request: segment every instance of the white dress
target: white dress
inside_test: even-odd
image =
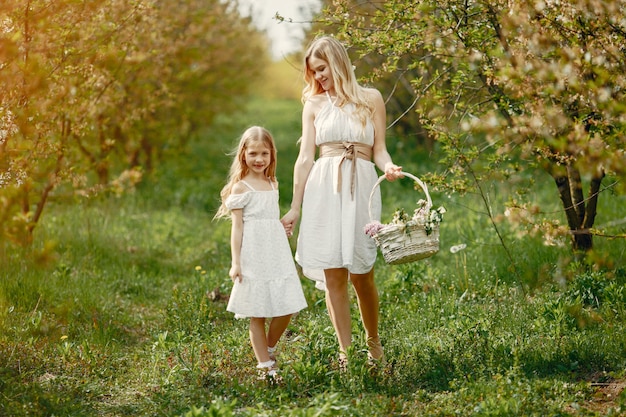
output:
[[[277,317],[295,313],[303,309],[307,306],[284,227],[279,219],[278,190],[272,186],[272,191],[256,191],[247,182],[241,181],[251,190],[240,194],[230,195],[224,203],[228,209],[243,209],[243,234],[241,252],[242,281],[235,280],[227,307],[228,312],[235,313],[235,318],[254,317]]]
[[[368,212],[369,196],[378,178],[374,163],[364,159],[356,158],[357,168],[354,198],[350,195],[352,160],[345,160],[340,165],[341,156],[319,157],[312,167],[305,186],[296,255],[296,261],[303,267],[303,272],[308,278],[318,281],[317,288],[323,288],[324,275],[322,270],[333,268],[347,268],[351,273],[362,274],[370,271],[376,261],[377,249],[374,241],[364,233],[364,226],[371,221]],[[335,106],[327,94],[328,101],[315,117],[316,145],[334,142],[357,142],[372,146],[374,142],[374,124],[369,119],[364,127],[356,117],[351,116],[355,105],[349,104],[339,107]],[[379,220],[381,209],[380,191],[377,187],[372,202],[372,220]],[[342,169],[341,191],[337,192],[338,168]]]

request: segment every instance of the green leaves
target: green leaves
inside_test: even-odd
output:
[[[105,190],[120,191],[120,184],[131,183],[128,178],[140,178],[139,172],[150,175],[166,152],[181,152],[190,137],[211,124],[217,115],[236,111],[241,96],[245,96],[251,87],[250,81],[260,74],[265,54],[265,47],[259,33],[229,5],[219,1],[179,0],[108,0],[100,2],[58,2],[10,0],[1,4],[0,44],[0,179],[0,237],[7,236],[18,243],[27,244],[49,198],[62,188],[65,196],[93,194]]]
[[[401,136],[412,137],[424,128],[428,140],[435,140],[438,144],[446,180],[438,185],[457,192],[480,191],[482,180],[504,178],[515,188],[520,188],[526,169],[540,166],[549,173],[557,172],[560,166],[567,166],[572,177],[567,180],[580,189],[568,197],[555,189],[566,213],[572,207],[585,207],[585,199],[595,200],[599,197],[593,192],[605,174],[624,175],[626,169],[624,108],[626,85],[626,58],[622,51],[626,36],[625,24],[615,16],[624,15],[624,5],[618,2],[508,2],[492,0],[478,2],[454,0],[437,1],[423,0],[412,2],[364,2],[350,8],[343,1],[331,18],[338,29],[338,36],[354,47],[360,56],[374,63],[369,80],[376,80],[383,93],[391,95],[387,110],[397,128],[407,127]],[[591,244],[580,242],[575,235],[584,229],[574,216],[567,216],[575,248],[588,250]],[[577,177],[593,178],[586,198]],[[587,205],[586,219],[595,219],[597,204]],[[405,81],[409,79],[410,89],[403,89]],[[415,112],[420,124],[410,119]]]

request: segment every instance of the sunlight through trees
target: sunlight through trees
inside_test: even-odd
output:
[[[87,196],[109,189],[120,192],[138,182],[166,152],[175,152],[200,129],[210,125],[216,115],[232,112],[249,88],[249,80],[257,76],[267,53],[264,38],[232,6],[218,0],[107,0],[99,2],[64,2],[44,0],[8,0],[0,5],[0,151],[0,234],[22,244],[30,244],[33,231],[51,195],[64,196],[80,195]]]

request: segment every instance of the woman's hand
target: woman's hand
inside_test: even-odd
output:
[[[282,217],[280,221],[285,229],[287,236],[292,237],[294,229],[300,215],[299,210],[292,208]]]
[[[399,178],[403,178],[404,176],[402,173],[402,167],[396,165],[392,163],[388,163],[385,167],[385,178],[389,181],[394,181]]]

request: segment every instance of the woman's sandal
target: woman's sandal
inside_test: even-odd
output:
[[[348,368],[348,359],[346,353],[342,352],[339,353],[338,362],[339,370],[342,374],[347,372]]]
[[[367,337],[368,355],[368,361],[370,365],[376,365],[384,360],[384,352],[383,347],[380,341],[379,337]]]

